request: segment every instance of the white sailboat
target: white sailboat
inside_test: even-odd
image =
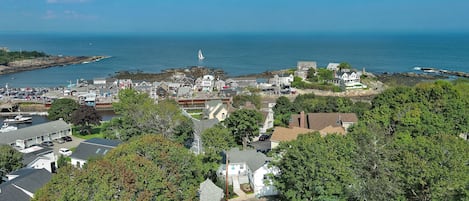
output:
[[[198,59],[201,60],[205,59],[205,57],[203,55],[201,50],[199,48],[198,55]]]

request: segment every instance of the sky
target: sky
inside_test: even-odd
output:
[[[250,33],[282,33],[286,32],[303,33],[391,32],[432,32],[469,33],[469,0],[0,0],[0,32],[39,33]]]

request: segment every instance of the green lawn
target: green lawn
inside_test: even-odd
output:
[[[101,133],[94,134],[84,135],[76,134],[76,132],[73,136],[83,139],[87,140],[93,138],[104,138],[104,135]]]

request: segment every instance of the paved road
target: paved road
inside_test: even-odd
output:
[[[67,142],[61,144],[54,142],[54,146],[52,147],[54,151],[54,155],[55,153],[58,157],[59,155],[58,150],[61,148],[66,148],[70,149],[76,147],[80,144],[80,142],[84,141],[84,139],[79,138],[72,136],[73,141]]]

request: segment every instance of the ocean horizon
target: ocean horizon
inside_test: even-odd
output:
[[[298,61],[316,61],[319,67],[325,67],[329,63],[348,62],[352,67],[360,70],[364,68],[369,72],[377,73],[390,72],[412,72],[415,66],[430,67],[454,71],[468,72],[469,54],[469,34],[397,34],[391,33],[383,34],[299,34],[287,33],[265,34],[261,33],[251,34],[134,34],[33,34],[23,33],[19,34],[3,33],[0,36],[0,47],[6,47],[13,51],[41,51],[51,55],[82,56],[102,55],[111,57],[94,63],[81,64],[22,72],[4,75],[0,75],[0,86],[7,84],[12,87],[46,87],[65,86],[71,81],[79,79],[91,80],[95,78],[109,77],[120,71],[158,73],[166,69],[193,66],[202,66],[222,69],[230,76],[235,76],[259,73],[295,67]],[[200,48],[206,58],[201,63],[197,57],[197,53]]]

